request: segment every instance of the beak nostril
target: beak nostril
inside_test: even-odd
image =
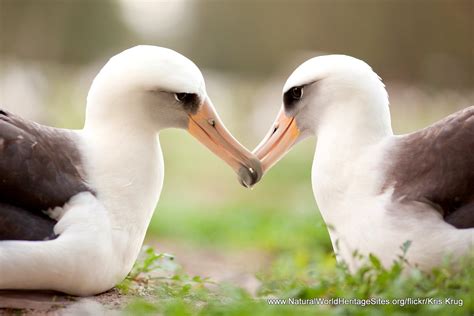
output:
[[[216,125],[216,121],[213,119],[209,119],[208,122],[212,127],[215,127]]]
[[[277,124],[274,128],[273,133],[272,131],[272,135],[275,134],[279,127]]]

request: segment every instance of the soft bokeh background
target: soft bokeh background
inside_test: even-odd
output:
[[[253,148],[264,135],[280,107],[281,89],[290,72],[307,58],[321,54],[338,53],[352,55],[367,61],[384,80],[390,95],[394,129],[398,133],[408,132],[425,126],[450,113],[474,103],[473,59],[474,1],[431,1],[413,0],[401,1],[349,0],[325,1],[293,0],[259,1],[175,0],[171,1],[15,0],[0,0],[0,106],[37,121],[60,127],[81,128],[84,118],[85,100],[90,83],[100,68],[112,55],[137,44],[151,44],[172,48],[192,59],[203,71],[210,95],[227,126],[246,147]],[[310,263],[317,269],[331,269],[335,262],[325,226],[320,217],[311,191],[310,172],[315,140],[308,140],[300,144],[251,191],[241,188],[231,170],[183,131],[170,130],[160,133],[166,163],[165,187],[148,233],[147,242],[162,250],[177,254],[177,260],[190,272],[240,284],[252,290],[259,285],[253,274],[271,271],[283,274],[294,274]]]

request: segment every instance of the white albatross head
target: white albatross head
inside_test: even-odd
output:
[[[143,45],[128,49],[110,59],[95,78],[88,95],[85,129],[92,131],[105,128],[118,129],[155,134],[166,128],[186,128],[190,133],[233,168],[239,175],[242,185],[251,186],[259,180],[262,174],[260,163],[256,157],[246,149],[230,134],[221,121],[206,91],[204,79],[199,69],[191,60],[172,50],[160,47]]]
[[[349,124],[363,128],[362,125],[391,130],[388,106],[388,96],[383,83],[377,75],[368,64],[356,58],[344,55],[329,55],[311,58],[299,66],[289,77],[283,88],[283,105],[272,127],[264,139],[253,151],[262,162],[264,173],[275,164],[291,149],[294,144],[308,136],[320,134],[323,129],[330,126],[332,130],[337,130],[342,133]]]

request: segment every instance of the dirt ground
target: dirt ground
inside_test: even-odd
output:
[[[262,270],[269,262],[269,258],[263,254],[256,251],[229,251],[194,247],[173,241],[158,241],[149,244],[162,252],[174,254],[176,261],[188,275],[195,276],[208,277],[213,281],[220,283],[229,283],[246,289],[251,293],[255,293],[259,286],[259,282],[255,277],[255,273]],[[0,315],[92,315],[103,314],[112,315],[116,314],[134,298],[134,296],[120,294],[118,290],[113,289],[105,293],[92,297],[83,298],[68,296],[60,293],[47,291],[0,291]]]

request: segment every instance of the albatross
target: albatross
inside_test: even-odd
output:
[[[54,290],[80,296],[97,294],[110,289],[126,277],[138,256],[147,228],[161,192],[164,174],[163,159],[158,137],[160,131],[167,128],[184,128],[234,169],[245,186],[251,186],[259,180],[262,173],[259,160],[235,140],[221,122],[206,92],[203,76],[195,64],[187,58],[172,50],[153,46],[137,46],[112,57],[94,79],[87,97],[86,119],[83,130],[65,130],[39,125],[0,108],[0,289],[41,289]]]
[[[283,105],[274,123],[265,138],[253,151],[262,162],[265,173],[297,142],[309,136],[317,136],[317,142],[312,172],[312,183],[314,195],[324,220],[329,227],[330,236],[337,259],[345,262],[353,272],[362,264],[354,255],[355,251],[363,255],[373,254],[379,257],[384,266],[389,267],[400,253],[400,246],[407,241],[412,242],[405,257],[412,267],[428,270],[442,263],[443,257],[451,257],[454,261],[472,252],[474,239],[474,106],[467,107],[422,130],[405,135],[394,135],[392,131],[388,95],[380,78],[365,62],[345,55],[330,55],[312,58],[302,64],[291,74],[283,88]]]

